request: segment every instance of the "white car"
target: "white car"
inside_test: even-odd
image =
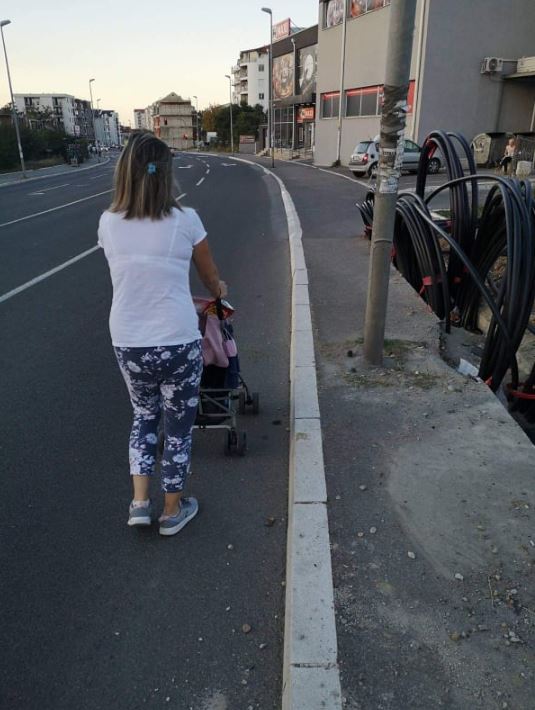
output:
[[[364,175],[368,177],[372,177],[376,170],[379,159],[379,143],[377,140],[359,141],[350,157],[349,164],[350,171],[356,176]],[[417,172],[420,157],[421,147],[412,141],[406,139],[404,150],[402,169],[409,172]],[[428,173],[433,174],[438,173],[441,167],[441,162],[438,157],[434,156],[429,160],[428,169]]]

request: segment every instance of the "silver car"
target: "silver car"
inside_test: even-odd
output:
[[[350,157],[349,164],[350,171],[356,176],[364,175],[371,178],[375,173],[379,159],[379,142],[370,140],[359,142]],[[405,140],[402,170],[410,172],[416,172],[419,164],[421,149],[419,145],[410,140]],[[438,157],[434,156],[430,159],[428,166],[428,173],[433,174],[438,173],[441,167],[441,162]]]

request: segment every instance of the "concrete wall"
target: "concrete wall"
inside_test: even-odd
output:
[[[416,138],[420,140],[431,130],[439,128],[460,131],[470,140],[478,133],[500,129],[517,130],[525,126],[527,112],[530,120],[535,92],[534,88],[505,86],[501,118],[498,110],[501,90],[499,77],[479,74],[483,57],[493,56],[511,59],[535,55],[535,9],[533,0],[469,0],[428,0],[428,27],[422,75],[423,102]],[[515,70],[515,64],[506,64],[508,72]]]
[[[531,130],[531,123],[533,116],[535,101],[535,83],[526,83],[515,80],[509,80],[504,82],[504,90],[502,103],[500,120],[498,130],[510,133],[515,132],[527,132]]]
[[[384,84],[385,73],[390,5],[347,21],[347,30],[344,90]],[[317,107],[315,161],[318,165],[331,165],[337,158],[337,148],[338,119],[321,119],[321,94],[340,90],[340,72],[343,30],[343,25],[323,30],[322,3],[319,10],[318,53]],[[342,118],[341,163],[347,164],[351,153],[357,143],[363,139],[372,138],[379,133],[380,116]],[[420,10],[423,0],[419,0],[418,4],[411,74],[411,80],[416,78],[417,68]],[[408,121],[408,135],[412,135],[412,115]]]

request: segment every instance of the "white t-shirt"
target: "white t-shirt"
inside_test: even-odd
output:
[[[174,207],[170,215],[160,220],[142,219],[125,220],[122,214],[105,211],[100,218],[98,233],[98,243],[103,249],[109,265],[113,288],[113,298],[109,322],[112,342],[115,347],[151,347],[186,344],[199,339],[198,319],[192,299],[189,282],[189,271],[193,247],[206,237],[206,231],[196,212],[190,208],[178,209]]]

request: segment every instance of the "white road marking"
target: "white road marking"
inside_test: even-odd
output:
[[[349,180],[350,182],[359,184],[370,190],[371,183],[367,183],[363,181],[329,170],[328,169],[318,168],[319,171],[333,175],[343,179]]]
[[[205,178],[205,177],[202,177],[196,184],[196,186],[199,186],[204,182]]]
[[[101,247],[97,245],[58,266],[40,275],[20,286],[0,296],[0,303],[6,301],[31,287],[55,274],[91,254]]]
[[[175,198],[177,202],[181,200],[187,196],[187,193],[184,193]]]
[[[180,169],[190,169],[194,166],[192,165],[188,165],[186,166],[177,166],[179,170]]]
[[[13,224],[31,219],[39,216],[71,206],[109,193],[114,191],[110,189],[88,196],[84,197],[74,201],[36,213],[31,214],[23,217],[0,224],[0,228],[12,225]]]
[[[98,179],[99,177],[107,175],[107,173],[103,173],[96,175],[89,178],[91,180]]]
[[[351,181],[352,183],[356,183],[370,189],[371,184],[339,173],[328,169],[320,168],[316,166],[305,163],[298,161],[294,161],[290,164],[297,164],[303,167],[319,170],[321,172],[327,173],[337,177]]]
[[[208,169],[205,171],[205,173],[207,176],[210,172],[210,168],[206,168]]]
[[[66,183],[64,184],[44,189],[34,192],[28,194],[31,195],[41,195],[49,191],[50,191],[64,187],[70,185],[70,183]]]
[[[238,165],[235,163],[223,163],[221,164],[225,167],[235,167]]]

